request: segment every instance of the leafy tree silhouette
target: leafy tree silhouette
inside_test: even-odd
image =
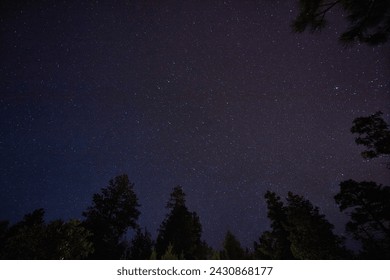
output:
[[[346,226],[346,231],[351,234],[357,240],[361,241],[362,247],[359,257],[363,259],[390,259],[390,187],[381,185],[374,182],[357,182],[353,180],[348,180],[340,183],[340,192],[334,196],[336,202],[339,206],[340,211],[349,213],[350,219]],[[354,120],[351,132],[360,135],[355,140],[356,144],[365,146],[369,149],[364,151],[360,154],[365,158],[373,158],[382,156],[386,156],[390,154],[390,134],[389,127],[382,117],[382,112],[379,111],[367,117],[359,117]]]
[[[82,259],[86,259],[94,252],[93,245],[89,240],[92,234],[83,227],[80,221],[76,220],[71,220],[67,222],[60,220],[55,220],[47,225],[46,232],[46,239],[44,245],[47,257],[45,258],[54,260],[63,259],[69,260]]]
[[[6,234],[7,235],[4,247],[4,255],[5,259],[27,260],[46,259],[44,248],[45,238],[44,208],[35,210],[31,213],[25,215],[21,221],[10,227]]]
[[[367,117],[361,117],[357,118],[353,121],[353,125],[350,132],[360,135],[354,141],[359,145],[363,145],[369,149],[364,151],[360,154],[365,158],[374,158],[383,155],[390,155],[390,132],[388,124],[384,121],[382,117],[382,112],[379,111]]]
[[[354,238],[362,242],[362,247],[361,258],[370,259],[390,259],[390,187],[379,185],[374,182],[357,182],[353,180],[349,180],[340,183],[340,191],[335,197],[336,203],[339,205],[340,211],[348,211],[351,220],[347,223],[346,228],[347,232],[351,233]]]
[[[387,0],[361,0],[357,1],[351,0],[299,0],[299,13],[292,25],[295,32],[302,32],[309,28],[313,31],[321,30],[326,24],[326,14],[331,10],[337,6],[342,8],[350,25],[347,30],[340,35],[340,40],[345,43],[359,42],[374,45],[385,43],[388,39],[390,34],[390,2]]]
[[[156,242],[156,252],[159,259],[166,253],[170,245],[172,246],[171,253],[179,258],[190,259],[205,259],[206,255],[209,251],[207,245],[201,241],[202,226],[201,226],[198,215],[194,212],[190,212],[185,205],[185,194],[182,187],[178,186],[173,189],[166,207],[170,212],[166,217],[160,226],[158,236]]]
[[[38,209],[27,215],[22,220],[8,229],[2,227],[2,240],[3,244],[2,249],[1,258],[8,259],[27,259],[31,260],[36,259],[86,259],[93,251],[92,243],[87,239],[91,234],[85,228],[81,226],[81,222],[76,220],[72,220],[68,222],[64,222],[60,220],[54,221],[46,225],[44,221],[44,209]]]
[[[108,186],[101,189],[101,193],[93,194],[93,204],[82,214],[86,217],[84,224],[87,229],[93,233],[90,239],[94,245],[95,251],[91,258],[98,259],[119,259],[123,257],[125,252],[125,244],[122,239],[129,228],[138,229],[137,219],[140,213],[138,209],[139,206],[137,197],[133,189],[135,184],[130,183],[127,175],[123,174],[116,177],[110,181]]]

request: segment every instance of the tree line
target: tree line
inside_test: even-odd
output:
[[[345,244],[345,238],[334,233],[334,225],[330,223],[317,207],[304,197],[291,192],[283,199],[272,191],[267,191],[264,196],[267,206],[267,215],[270,221],[270,229],[262,233],[251,250],[243,247],[233,233],[228,231],[225,235],[221,250],[214,250],[202,238],[202,226],[198,215],[186,207],[186,196],[181,186],[174,187],[166,205],[168,213],[159,228],[156,240],[152,239],[150,232],[141,228],[137,221],[140,214],[138,199],[134,191],[134,185],[124,173],[112,179],[100,192],[93,195],[92,204],[83,213],[84,220],[73,219],[68,221],[57,220],[46,223],[44,219],[44,209],[38,209],[25,215],[22,220],[12,225],[7,221],[0,221],[0,259],[232,259],[273,259],[277,260],[290,259],[390,259],[390,187],[367,181],[360,182],[349,180],[340,183],[340,190],[334,198],[341,212],[347,212],[349,219],[345,231],[362,246],[358,252],[350,251]],[[378,111],[370,116],[355,119],[351,131],[357,135],[355,142],[368,148],[361,155],[366,158],[390,155],[390,129]],[[126,240],[126,233],[130,230],[134,231],[132,240]]]

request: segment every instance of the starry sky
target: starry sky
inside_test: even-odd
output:
[[[269,227],[263,195],[267,189],[284,196],[290,191],[303,195],[317,205],[341,234],[345,218],[339,211],[333,199],[343,179],[370,180],[389,185],[390,179],[382,159],[364,161],[359,154],[364,149],[356,145],[350,130],[354,118],[382,111],[386,120],[390,120],[390,59],[389,44],[375,47],[357,44],[347,49],[338,42],[338,36],[347,27],[341,10],[333,9],[328,16],[329,24],[321,33],[293,34],[290,24],[298,12],[295,1],[254,0],[220,1],[171,0],[161,1],[124,0],[110,1],[1,1],[0,9],[0,219],[20,220],[24,214],[40,207],[45,208],[47,220],[77,218],[91,204],[92,195],[107,185],[108,180],[122,173],[128,174],[142,207],[139,222],[156,236],[156,231],[167,212],[164,207],[174,186],[181,185],[187,195],[187,207],[199,214],[203,228],[203,238],[215,248],[220,247],[226,230],[231,230],[245,246],[250,246]]]

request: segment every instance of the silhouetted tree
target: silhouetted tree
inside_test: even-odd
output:
[[[220,254],[220,258],[224,260],[242,260],[247,259],[246,253],[244,249],[242,248],[240,243],[236,237],[229,231],[226,232],[225,238],[223,242],[223,249]]]
[[[179,256],[175,253],[174,252],[173,245],[171,244],[169,244],[165,252],[161,257],[161,260],[179,260]],[[181,258],[182,260],[182,255]]]
[[[339,205],[340,211],[348,211],[350,219],[346,226],[346,230],[354,236],[354,238],[362,242],[361,258],[384,259],[390,259],[390,187],[379,185],[374,182],[358,182],[351,180],[340,182],[340,191],[335,197],[336,203]]]
[[[348,213],[350,217],[350,221],[346,224],[346,231],[351,234],[355,239],[360,241],[362,245],[362,249],[359,257],[365,259],[390,259],[390,187],[381,185],[374,182],[357,182],[353,180],[348,180],[340,183],[340,191],[335,197],[336,202],[339,206],[340,210]],[[360,154],[365,158],[373,158],[390,154],[390,134],[389,127],[382,117],[382,112],[379,111],[367,117],[358,117],[354,121],[350,132],[360,134],[354,141],[359,145],[365,145],[368,149],[364,151]]]
[[[209,258],[209,259],[214,260],[221,260],[221,258],[220,251],[214,250],[212,250],[211,254]]]
[[[377,157],[381,155],[390,155],[390,132],[388,124],[381,118],[382,112],[379,111],[374,114],[367,117],[362,117],[356,118],[353,122],[353,126],[350,131],[360,135],[354,141],[359,145],[363,145],[369,149],[360,154],[365,158],[372,158]]]
[[[265,195],[268,211],[267,215],[271,222],[271,230],[263,233],[259,239],[259,243],[255,242],[254,245],[254,257],[258,259],[272,259],[277,260],[286,259],[295,259],[290,249],[291,243],[289,239],[289,233],[286,229],[287,222],[287,215],[286,208],[280,198],[273,192],[267,191]]]
[[[150,234],[146,229],[142,232],[141,229],[138,229],[136,234],[132,240],[132,242],[131,240],[129,259],[141,260],[145,260],[150,259],[153,249],[154,244]]]
[[[129,228],[137,229],[137,220],[140,213],[138,209],[139,206],[137,197],[133,189],[134,184],[130,183],[127,175],[124,174],[116,177],[110,181],[108,186],[101,189],[101,193],[93,194],[93,204],[83,214],[86,218],[84,225],[94,235],[89,239],[93,242],[95,251],[92,257],[96,259],[119,259],[124,256],[125,248],[122,238]]]
[[[166,252],[170,244],[172,247],[172,253],[180,258],[189,259],[204,259],[207,257],[204,254],[209,251],[205,246],[207,245],[201,241],[202,226],[201,226],[198,215],[194,212],[189,212],[185,204],[185,194],[180,186],[178,186],[173,189],[166,207],[170,212],[161,224],[156,242],[156,248],[157,258],[161,258]]]
[[[9,230],[9,221],[3,220],[4,221],[0,221],[0,259],[4,259],[5,257],[5,253],[4,248],[6,243],[8,230]]]
[[[333,233],[334,226],[326,220],[325,216],[319,213],[318,207],[314,207],[309,200],[289,192],[285,205],[275,193],[268,191],[265,196],[267,200],[268,210],[268,216],[271,221],[271,231],[267,231],[259,238],[259,243],[255,243],[255,258],[284,259],[342,259],[348,257],[348,253],[343,244],[343,239]]]
[[[337,6],[342,8],[350,25],[347,30],[340,37],[341,42],[350,43],[356,41],[373,45],[384,43],[387,41],[390,34],[390,1],[386,0],[305,0],[299,0],[299,13],[292,25],[295,32],[302,32],[309,27],[312,31],[321,30],[326,24],[326,14],[333,8]]]
[[[38,209],[27,215],[22,220],[6,230],[1,238],[3,243],[1,254],[1,258],[6,259],[15,259],[19,260],[26,259],[30,260],[39,259],[52,259],[56,260],[61,259],[86,259],[93,251],[92,243],[87,239],[91,234],[86,229],[81,226],[81,222],[74,220],[68,222],[64,222],[60,220],[54,221],[47,225],[44,221],[44,209]]]
[[[289,192],[287,199],[287,205],[286,209],[287,221],[285,228],[289,233],[289,239],[291,243],[291,251],[294,257],[298,259],[343,259],[349,255],[343,244],[343,239],[333,233],[334,226],[326,219],[324,215],[320,214],[318,207],[314,207],[309,200],[304,199],[303,197]]]
[[[94,251],[92,242],[88,241],[92,234],[83,227],[80,221],[76,220],[71,220],[67,222],[61,220],[57,220],[48,224],[46,229],[44,246],[47,259],[51,259],[55,260],[62,259],[72,260],[81,259],[87,259]]]
[[[22,220],[9,228],[4,246],[4,259],[28,260],[47,259],[45,248],[45,233],[46,227],[44,221],[44,209],[36,209],[32,213],[26,214]]]

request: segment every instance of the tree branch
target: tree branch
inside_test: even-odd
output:
[[[321,7],[326,7],[327,5],[327,8],[320,12],[318,12],[318,13],[314,15],[316,17],[322,15],[322,18],[324,18],[325,14],[335,6],[341,2],[341,0],[337,0],[337,1],[330,3],[323,4],[318,6]]]

